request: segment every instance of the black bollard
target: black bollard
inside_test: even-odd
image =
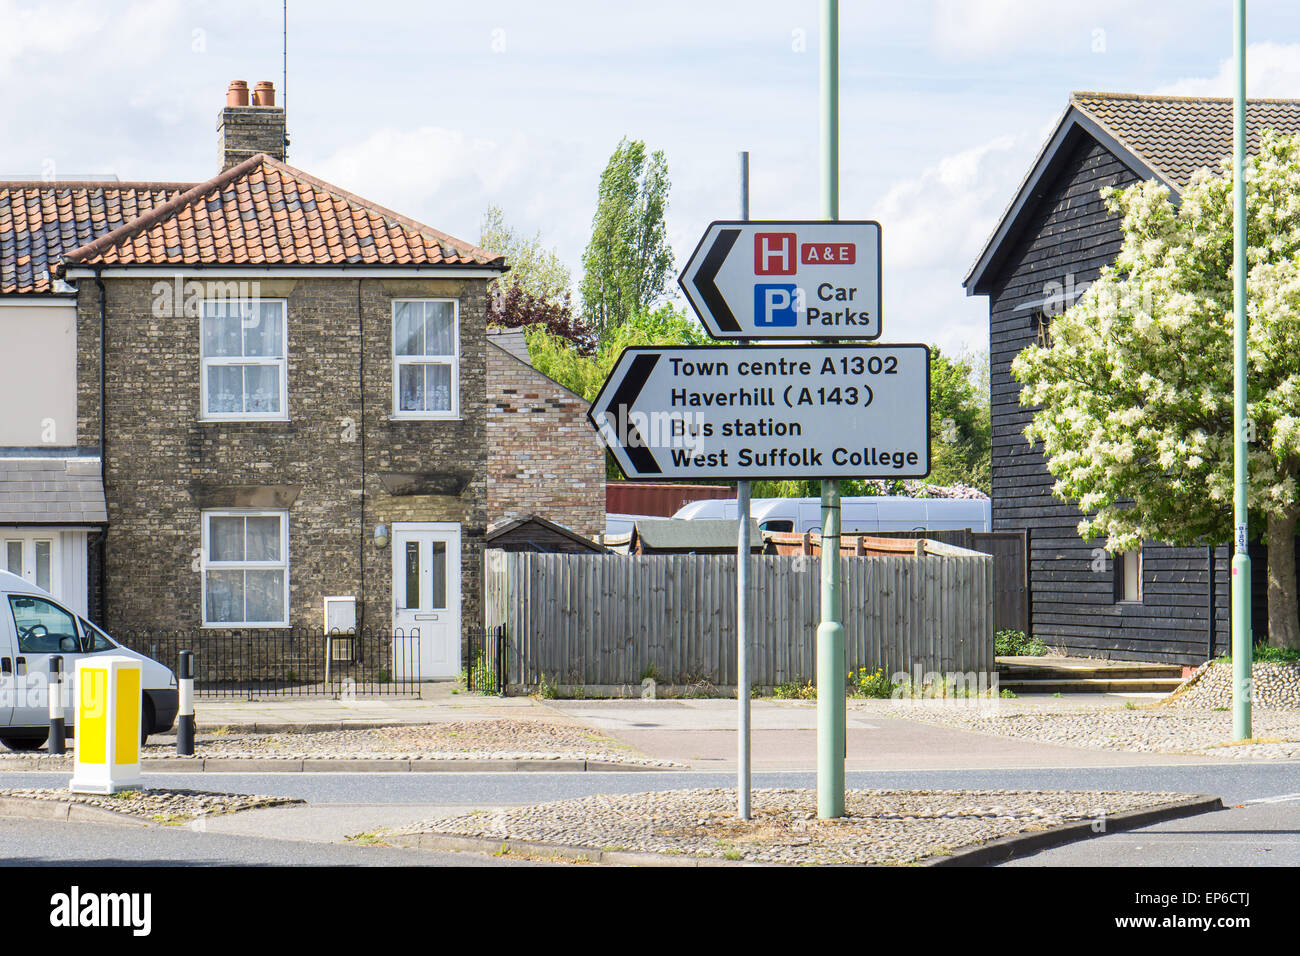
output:
[[[63,755],[66,751],[66,732],[63,705],[63,659],[61,655],[52,655],[49,659],[48,701],[49,731],[47,748],[50,755]]]
[[[195,724],[193,693],[193,660],[191,651],[186,650],[179,653],[178,695],[179,710],[177,728],[177,755],[194,756]]]

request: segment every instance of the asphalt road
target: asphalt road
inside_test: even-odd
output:
[[[8,864],[85,864],[414,865],[513,865],[516,861],[466,854],[444,854],[342,843],[343,836],[470,807],[534,803],[598,793],[735,785],[732,774],[698,772],[399,774],[149,774],[150,785],[282,795],[308,800],[308,807],[246,812],[215,819],[200,830],[185,828],[134,829],[109,825],[0,820],[0,862]],[[848,787],[1172,790],[1217,795],[1232,809],[1122,834],[1111,834],[1046,852],[1009,865],[1274,865],[1300,866],[1300,777],[1294,764],[1258,762],[1228,765],[954,771],[872,771],[847,774]],[[66,787],[67,774],[0,773],[0,787]],[[755,787],[815,787],[815,774],[773,771],[754,775]]]

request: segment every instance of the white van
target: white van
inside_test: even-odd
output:
[[[62,654],[66,688],[72,688],[76,659],[107,652],[141,660],[142,700],[142,741],[151,733],[162,733],[172,728],[178,707],[177,680],[169,668],[121,645],[96,626],[61,606],[50,593],[8,571],[0,571],[0,743],[12,751],[37,750],[48,738],[49,724],[48,674],[50,656]],[[71,730],[75,719],[74,693],[65,690],[64,724]]]
[[[932,531],[970,529],[974,531],[991,531],[991,500],[892,497],[888,496],[845,497],[841,501],[841,530],[845,533],[868,533],[882,531]],[[751,516],[763,531],[780,532],[818,532],[821,528],[821,507],[819,498],[764,498],[751,501]],[[736,499],[711,499],[688,503],[673,516],[690,519],[721,518],[735,520],[737,513]]]

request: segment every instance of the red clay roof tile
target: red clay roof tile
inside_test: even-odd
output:
[[[244,264],[250,262],[286,265],[395,264],[467,266],[503,266],[501,257],[367,201],[261,154],[185,192],[145,206],[140,216],[105,232],[63,255],[64,264],[181,265]]]

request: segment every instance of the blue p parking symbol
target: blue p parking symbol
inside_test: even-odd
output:
[[[797,296],[797,286],[793,284],[755,284],[755,327],[796,327],[798,323],[796,306]]]

